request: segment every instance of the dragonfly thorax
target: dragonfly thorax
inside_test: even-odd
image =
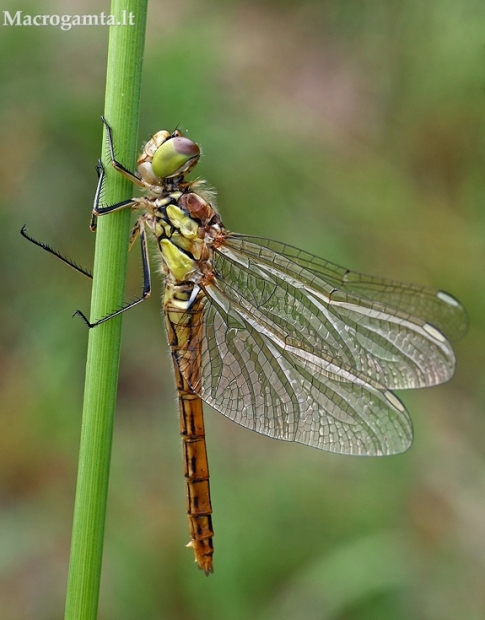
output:
[[[163,270],[168,278],[174,282],[187,282],[207,284],[213,279],[212,256],[212,246],[217,245],[223,234],[223,227],[218,214],[211,204],[198,194],[190,191],[175,191],[162,198],[154,200],[152,204],[157,207],[152,212],[153,216],[146,216],[146,222],[156,237],[163,259]]]

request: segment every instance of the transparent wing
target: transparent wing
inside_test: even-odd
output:
[[[229,299],[217,286],[211,285],[206,290],[208,301],[204,316],[204,335],[202,345],[202,374],[201,385],[192,387],[208,403],[232,420],[254,431],[279,439],[298,442],[337,453],[374,456],[404,452],[412,443],[412,424],[402,404],[392,392],[367,380],[357,373],[315,355],[311,356],[285,343],[259,313],[257,308],[241,298],[237,302],[234,293]]]
[[[452,377],[455,361],[453,351],[447,339],[429,320],[448,333],[460,334],[460,321],[467,316],[453,297],[435,291],[355,274],[288,246],[264,239],[228,235],[224,245],[216,250],[214,260],[215,279],[205,290],[208,302],[205,309],[201,384],[193,388],[204,400],[241,425],[276,438],[299,442],[339,453],[376,455],[403,452],[412,442],[412,426],[406,411],[391,389],[423,387],[439,383]]]
[[[326,283],[341,290],[358,295],[362,298],[394,307],[412,316],[418,317],[435,326],[452,342],[464,336],[468,328],[468,318],[465,309],[454,297],[443,291],[437,289],[389,280],[354,272],[294,247],[275,241],[262,238],[231,234],[227,243],[251,260],[258,262],[280,264],[283,271],[289,268],[298,277],[298,269],[302,269],[306,278],[316,277],[315,285],[321,280]]]
[[[424,317],[411,315],[405,308],[426,305],[419,298],[431,296],[431,291],[425,288],[423,296],[415,291],[412,297],[409,285],[403,285],[401,299],[417,298],[400,306],[372,300],[338,288],[334,273],[330,283],[314,270],[303,267],[284,254],[276,252],[267,246],[275,242],[260,239],[260,246],[247,238],[229,236],[224,245],[216,251],[214,266],[217,277],[214,285],[232,302],[246,309],[253,316],[256,307],[259,323],[267,325],[287,346],[332,362],[337,365],[355,370],[388,389],[407,389],[436,385],[452,377],[455,365],[454,353],[448,339]],[[399,283],[392,283],[393,297],[398,298]],[[436,305],[449,306],[446,302],[438,298]]]

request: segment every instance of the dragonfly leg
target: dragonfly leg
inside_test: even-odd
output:
[[[80,316],[89,328],[95,327],[121,314],[142,302],[150,296],[151,292],[151,279],[146,234],[144,226],[144,221],[145,217],[141,216],[136,223],[130,235],[130,248],[139,234],[142,259],[143,281],[143,288],[142,295],[138,298],[127,304],[118,310],[92,323],[87,318],[83,312],[78,309],[73,316]]]
[[[100,206],[100,198],[106,172],[100,159],[95,167],[98,175],[98,182],[94,198],[92,214],[90,224],[90,228],[93,232],[97,229],[96,218],[99,216],[105,215],[116,211],[132,207],[138,204],[144,199],[131,198],[112,205]]]
[[[145,184],[137,173],[134,173],[129,170],[122,164],[116,160],[114,148],[114,144],[111,127],[110,126],[104,117],[100,117],[106,128],[109,152],[111,163],[115,169],[122,174],[131,181],[141,187],[145,187]]]
[[[30,236],[26,231],[27,231],[26,225],[24,225],[20,232],[22,236],[32,243],[50,253],[72,268],[76,271],[89,278],[92,279],[92,274],[87,270],[81,267],[72,261],[68,259],[55,250],[49,245],[39,241]]]
[[[130,234],[129,245],[129,250],[132,248],[134,244],[140,233],[140,221],[138,220],[133,227]]]

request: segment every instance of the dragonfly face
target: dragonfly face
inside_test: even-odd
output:
[[[140,236],[144,269],[144,297],[93,324],[86,321],[90,328],[137,304],[149,295],[150,285],[146,230],[150,231],[158,246],[161,265],[165,278],[164,310],[179,399],[180,426],[183,445],[190,535],[196,561],[207,574],[212,571],[212,531],[209,480],[202,407],[202,400],[242,426],[277,439],[295,441],[324,450],[349,455],[382,456],[406,451],[412,443],[412,423],[404,406],[392,390],[427,387],[449,380],[454,372],[455,358],[450,340],[462,337],[468,327],[465,308],[451,295],[435,289],[378,278],[354,272],[287,245],[266,239],[227,232],[202,181],[185,180],[201,155],[197,145],[177,132],[160,131],[146,144],[138,160],[138,173],[132,173],[115,160],[110,128],[107,124],[112,166],[144,190],[146,195],[104,207],[98,203],[104,176],[101,166],[93,219],[127,207],[141,213],[132,231],[131,244]]]
[[[186,174],[195,166],[200,156],[200,150],[197,144],[183,136],[179,131],[170,132],[163,130],[156,133],[146,144],[138,160],[138,171],[142,180],[150,185],[162,185],[164,180]]]

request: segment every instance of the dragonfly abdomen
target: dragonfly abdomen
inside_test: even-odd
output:
[[[187,496],[187,510],[191,540],[188,545],[193,548],[196,561],[207,575],[212,572],[213,534],[211,515],[212,511],[210,495],[209,474],[205,435],[202,400],[196,392],[201,380],[201,348],[203,305],[203,297],[200,291],[193,301],[195,285],[191,283],[175,284],[168,282],[165,294],[165,309],[167,329],[179,399],[180,434],[182,438]]]
[[[209,474],[201,398],[193,394],[179,391],[180,431],[183,444],[184,466],[184,474],[186,479],[187,495],[187,510],[191,540],[188,545],[193,548],[196,561],[201,568],[208,574],[213,571],[212,565],[213,545],[212,539],[213,533],[211,515],[212,511],[210,495]]]

